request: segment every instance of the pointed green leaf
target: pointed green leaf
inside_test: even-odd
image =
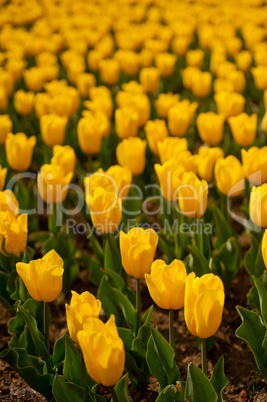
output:
[[[179,382],[178,385],[167,385],[160,393],[157,399],[156,398],[156,402],[172,402],[176,401],[180,402],[184,402],[185,383]]]
[[[217,242],[219,246],[226,242],[229,238],[233,236],[233,233],[231,228],[228,222],[220,210],[214,205],[213,206],[213,217],[215,225],[215,231],[217,238]]]
[[[129,402],[128,391],[128,373],[126,373],[118,382],[114,388],[114,390],[117,396],[119,402]],[[114,402],[112,398],[111,400]]]
[[[156,350],[160,360],[162,362],[163,366],[168,378],[168,384],[174,384],[179,380],[180,374],[179,370],[175,362],[175,353],[173,349],[163,336],[161,335],[159,331],[153,328],[151,328],[151,333],[153,340],[155,344]]]
[[[156,350],[156,347],[154,342],[152,336],[151,336],[148,341],[147,348],[146,360],[152,376],[153,376],[158,380],[159,384],[159,392],[165,388],[168,384],[168,378],[166,373],[163,367],[163,365]]]
[[[216,392],[212,385],[205,374],[203,373],[201,369],[191,363],[188,365],[187,380],[185,394],[186,399],[190,402],[218,402],[218,397]]]
[[[130,329],[126,328],[118,327],[119,336],[120,336],[123,341],[125,349],[125,350],[129,352],[131,349],[133,340],[135,339]]]
[[[118,273],[119,274],[121,274],[122,270],[121,257],[119,250],[118,243],[116,239],[111,235],[113,234],[107,234],[106,242],[105,243],[104,264],[104,268],[107,269],[112,270]]]
[[[100,244],[94,233],[91,233],[90,236],[90,240],[92,247],[93,250],[100,262],[103,263],[104,261],[104,253],[103,249]]]
[[[210,272],[208,262],[202,253],[196,246],[192,246],[188,245],[187,248],[189,249],[190,255],[188,259],[187,260],[186,267],[189,272],[195,272],[196,276],[201,276],[205,274]]]
[[[66,334],[65,339],[65,358],[63,372],[64,377],[69,381],[80,386],[82,385],[81,378],[81,354],[76,348],[71,338]]]
[[[126,352],[125,369],[129,374],[129,376],[130,380],[135,387],[146,385],[148,380],[148,376],[147,376],[146,372],[138,367],[136,359],[130,352]]]
[[[263,273],[265,269],[265,265],[263,259],[261,248],[261,244],[254,235],[250,235],[250,240],[251,246],[245,256],[244,263],[245,267],[249,274],[258,277]]]
[[[60,363],[64,361],[65,357],[65,347],[66,339],[65,341],[66,333],[64,333],[64,335],[55,342],[54,347],[53,353],[51,357],[53,364],[54,367],[58,365]]]
[[[252,279],[257,290],[259,297],[261,313],[263,319],[265,323],[266,329],[267,327],[267,291],[261,281],[254,276],[252,276]]]
[[[265,350],[262,345],[265,337],[266,329],[261,319],[260,315],[253,311],[250,311],[238,305],[237,310],[242,320],[241,326],[236,330],[236,336],[237,336],[247,342],[250,347],[252,351],[257,365],[259,370],[264,377],[267,378],[267,362],[264,356]]]
[[[153,306],[151,306],[146,313],[146,319],[144,323],[139,329],[137,336],[134,340],[132,346],[132,350],[133,350],[138,354],[143,357],[145,357],[147,350],[147,343],[149,338],[151,334],[150,328],[152,312],[153,312]]]
[[[225,376],[224,371],[224,360],[223,356],[221,356],[216,365],[213,371],[210,381],[217,394],[218,398],[218,402],[223,402],[223,391],[228,384],[229,382],[228,378]]]
[[[67,382],[64,376],[59,376],[61,375],[56,374],[53,385],[53,390],[52,388],[53,395],[56,401],[57,402],[95,402],[94,396],[88,392],[83,388],[71,382]]]
[[[117,297],[123,313],[124,318],[132,332],[135,334],[136,333],[137,321],[137,313],[134,307],[129,300],[121,291],[117,289],[113,289],[114,292]]]

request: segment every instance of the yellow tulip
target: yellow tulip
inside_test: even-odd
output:
[[[72,294],[70,305],[65,304],[67,325],[70,336],[74,342],[78,342],[77,335],[79,331],[83,330],[83,325],[86,320],[91,317],[98,318],[101,306],[101,301],[95,298],[95,296],[87,291],[79,294],[72,290],[71,292]]]
[[[118,382],[123,373],[125,361],[125,353],[123,341],[119,336],[115,321],[114,315],[111,315],[109,319],[105,324],[100,320],[96,318],[91,318],[86,321],[83,326],[83,330],[78,332],[77,338],[82,351],[83,356],[88,374],[93,380],[106,386],[113,386]]]
[[[240,93],[244,92],[246,85],[246,79],[244,73],[241,71],[231,71],[227,77],[227,79],[231,84],[233,86],[233,90]]]
[[[3,89],[7,97],[11,96],[12,92],[13,94],[14,86],[14,80],[12,75],[11,72],[1,69],[0,72],[0,88],[4,88]]]
[[[104,84],[111,85],[115,85],[119,81],[120,71],[120,66],[117,60],[113,59],[104,59],[106,60],[102,60],[99,62],[99,66],[101,78]]]
[[[78,75],[77,80],[77,87],[79,92],[83,98],[88,98],[89,96],[89,89],[96,86],[96,79],[94,75],[89,73],[82,73]]]
[[[185,287],[184,314],[187,327],[192,334],[201,338],[204,339],[208,338],[215,334],[221,324],[224,304],[225,296],[224,287],[220,278],[212,273],[206,274],[199,278],[193,272],[188,275]]]
[[[69,145],[63,146],[59,145],[55,145],[53,148],[53,156],[51,160],[51,164],[58,165],[62,167],[64,171],[65,175],[66,175],[70,172],[74,174],[76,162],[76,155],[74,149],[70,146]]]
[[[3,169],[2,165],[0,165],[0,191],[2,191],[5,185],[5,181],[7,173],[7,169],[6,167],[4,168]]]
[[[267,88],[267,66],[259,66],[251,69],[252,74],[254,79],[255,85],[259,90],[266,90]]]
[[[234,93],[223,92],[216,94],[214,97],[216,104],[218,113],[224,115],[227,121],[230,117],[235,116],[243,112],[244,110],[245,103],[245,99],[241,94],[237,93]]]
[[[267,183],[257,187],[252,187],[250,195],[249,206],[249,211],[250,217],[253,223],[256,225],[260,227],[267,227],[267,207],[266,209],[267,203]]]
[[[184,99],[184,100],[177,102],[174,106],[169,109],[168,116],[168,126],[171,134],[175,136],[181,137],[185,135],[187,131],[193,120],[195,112],[198,106],[197,102],[190,103],[189,99]]]
[[[193,219],[196,215],[199,218],[203,216],[205,212],[207,207],[208,189],[208,183],[204,180],[199,180],[196,175],[192,172],[185,172],[180,180],[178,177],[176,181],[177,188],[178,200],[180,211],[186,216]]]
[[[244,72],[246,72],[245,73],[249,71],[252,63],[252,54],[248,51],[245,50],[235,55],[235,60],[238,68]]]
[[[39,67],[32,67],[29,69],[25,69],[23,72],[24,79],[27,87],[29,91],[38,92],[42,90],[45,77],[43,69]]]
[[[110,233],[115,232],[118,228],[120,224],[122,217],[122,203],[117,193],[112,186],[105,188],[97,187],[92,196],[89,193],[86,197],[86,202],[89,208],[92,222],[98,233]]]
[[[169,77],[170,76],[174,73],[175,65],[177,57],[175,55],[168,53],[159,53],[161,54],[157,54],[155,58],[155,63],[161,76],[165,77]]]
[[[147,144],[145,140],[142,140],[138,137],[132,137],[125,139],[119,143],[116,150],[116,154],[119,165],[123,166],[127,166],[130,170],[133,176],[139,175],[144,171],[145,165],[145,153]]]
[[[88,109],[96,113],[96,112],[100,112],[104,113],[107,117],[109,119],[113,118],[112,117],[113,111],[113,103],[112,98],[108,95],[103,95],[105,94],[94,97],[92,101],[84,101],[84,106]],[[92,88],[90,89],[94,89],[96,88]],[[91,91],[89,91],[90,95]]]
[[[47,203],[59,203],[63,202],[66,197],[69,185],[73,177],[73,173],[71,172],[66,175],[62,167],[58,165],[50,164],[46,164],[41,167],[37,177],[37,184],[39,193],[42,199]]]
[[[212,77],[210,73],[206,72],[198,71],[193,74],[192,79],[191,85],[191,89],[194,95],[200,98],[204,98],[208,96],[211,90]]]
[[[266,111],[261,122],[261,129],[266,135],[267,133],[267,113]]]
[[[0,211],[0,232],[1,250],[5,250],[6,253],[16,255],[18,258],[25,249],[27,245],[28,223],[28,214],[23,214],[19,216],[15,216],[13,212],[7,211]]]
[[[35,95],[34,108],[35,112],[38,119],[40,120],[42,116],[47,115],[52,112],[52,99],[50,95],[46,93],[38,93]]]
[[[65,136],[65,131],[68,120],[66,116],[62,117],[52,113],[51,114],[43,115],[40,120],[40,129],[43,142],[48,146],[60,145],[64,142]]]
[[[218,78],[227,79],[228,76],[231,72],[236,70],[236,65],[233,63],[229,61],[224,61],[219,64],[219,65],[216,72]]]
[[[116,109],[115,112],[115,122],[116,132],[119,138],[123,139],[126,138],[133,137],[137,136],[139,127],[139,116],[136,110],[133,106],[124,106],[124,107]]]
[[[0,111],[1,111],[7,108],[8,104],[8,96],[7,96],[5,88],[0,86]]]
[[[132,175],[130,169],[126,166],[123,167],[118,165],[112,165],[114,166],[110,166],[106,172],[107,175],[112,177],[115,181],[117,188],[118,195],[122,200],[123,201],[125,200],[129,192],[132,180]]]
[[[87,61],[89,68],[92,72],[98,72],[99,70],[99,64],[100,62],[103,58],[102,54],[96,49],[92,49],[94,50],[90,50],[87,55]]]
[[[166,137],[163,141],[159,141],[157,145],[158,147],[159,155],[161,164],[163,164],[169,160],[175,157],[180,153],[184,151],[187,151],[188,145],[187,139],[185,138],[171,137]]]
[[[200,147],[198,151],[198,156],[199,156],[197,169],[198,173],[198,176],[202,179],[206,180],[207,182],[211,182],[212,180],[213,172],[215,164],[217,159],[222,158],[224,158],[224,153],[222,149],[218,147],[213,148],[205,147]]]
[[[174,53],[181,57],[183,57],[186,53],[191,42],[191,38],[190,37],[185,35],[186,36],[175,36],[172,42],[172,48]]]
[[[0,191],[0,211],[5,212],[3,211],[7,211],[11,213],[16,216],[18,215],[19,209],[19,204],[17,199],[14,193],[9,189],[8,189],[4,191]]]
[[[229,37],[227,41],[225,43],[228,55],[233,56],[234,56],[239,53],[242,48],[243,44],[241,39],[235,36],[231,36],[233,37]]]
[[[152,262],[153,262],[158,242],[158,236],[156,232],[152,229],[144,229],[140,227],[136,227],[131,229],[127,234],[122,231],[120,233],[120,247],[122,259],[122,263],[123,267],[127,274],[135,278],[144,278],[144,275],[150,273],[151,269]]]
[[[158,148],[158,143],[168,137],[168,132],[166,124],[164,120],[160,120],[156,119],[155,120],[151,120],[146,123],[145,128],[146,139],[147,139],[150,150],[156,155],[160,154],[159,153]]]
[[[232,117],[229,118],[229,123],[235,142],[242,146],[247,146],[251,145],[254,141],[256,137],[257,129],[257,114],[253,114],[250,116],[245,113],[240,113],[242,114]]]
[[[135,109],[138,114],[139,118],[139,127],[143,127],[150,118],[151,112],[151,105],[149,99],[147,95],[143,93],[141,93],[132,96],[131,104]]]
[[[34,98],[34,93],[32,92],[25,92],[22,90],[18,90],[14,95],[14,103],[15,109],[17,113],[24,116],[28,115],[32,112],[33,108]]]
[[[210,63],[210,70],[212,74],[217,75],[217,72],[221,63],[226,61],[226,56],[224,53],[215,51],[217,52],[211,52]]]
[[[138,74],[140,63],[140,58],[139,54],[133,51],[125,51],[127,50],[121,52],[123,52],[120,62],[121,69],[126,75],[131,76],[135,76]]]
[[[79,145],[82,151],[87,154],[92,155],[97,153],[100,151],[102,144],[102,131],[101,131],[96,118],[94,116],[90,117],[86,116],[81,118],[78,123],[77,130],[78,139]]]
[[[216,161],[214,173],[217,187],[220,192],[230,197],[234,197],[238,196],[242,193],[244,185],[244,171],[240,162],[237,158],[232,155],[228,155],[225,159],[220,158]]]
[[[192,77],[197,73],[201,71],[199,69],[195,67],[189,66],[182,70],[181,69],[181,74],[183,82],[183,86],[187,89],[191,90],[192,88]]]
[[[14,56],[13,57],[8,59],[5,64],[5,69],[9,72],[10,72],[12,76],[14,81],[18,81],[21,79],[23,70],[27,66],[27,62],[18,57]]]
[[[248,150],[242,149],[241,152],[243,169],[244,169],[247,180],[251,183],[255,185],[260,185],[267,180],[267,146],[260,148],[254,146]]]
[[[165,199],[169,201],[173,201],[177,200],[177,187],[176,182],[177,178],[182,178],[185,171],[185,166],[181,163],[177,162],[176,158],[166,161],[163,165],[155,164],[154,166],[160,185],[162,194]]]
[[[200,113],[197,118],[197,126],[199,134],[203,142],[211,146],[216,145],[220,143],[223,137],[224,119],[224,115],[219,115],[213,112],[209,112],[205,113]]]
[[[10,115],[0,115],[0,145],[6,144],[5,143],[8,133],[12,131],[13,125],[13,124],[9,116]]]
[[[261,245],[262,254],[265,266],[266,268],[267,266],[267,230],[265,230],[262,240],[262,247]]]
[[[33,149],[36,143],[36,138],[37,137],[33,136],[29,138],[23,133],[19,133],[15,134],[9,133],[7,137],[5,145],[7,161],[11,168],[17,171],[21,171],[26,170],[30,167],[32,160]]]
[[[20,262],[16,263],[16,269],[18,274],[22,279],[31,297],[38,301],[50,302],[56,299],[62,290],[63,274],[64,271],[62,258],[57,254],[55,250],[51,250],[44,256],[40,259],[30,261],[28,264]]]
[[[158,98],[155,102],[155,104],[158,116],[161,118],[167,118],[169,109],[178,101],[180,97],[179,94],[173,94],[170,92],[166,94],[162,93],[158,96]]]
[[[226,92],[231,93],[229,92],[234,92],[234,87],[232,83],[228,80],[220,78],[216,78],[218,79],[215,79],[213,85],[214,93],[217,94],[221,92]]]
[[[153,64],[154,57],[153,52],[149,49],[143,48],[140,53],[139,55],[140,65],[143,67],[147,68],[152,66]]]
[[[159,259],[153,262],[151,268],[151,274],[145,274],[145,278],[146,282],[150,295],[153,300],[160,308],[165,309],[181,309],[184,305],[184,301],[185,285],[187,276],[187,272],[185,266],[183,262],[175,259],[171,264],[167,265],[164,261]]]
[[[186,62],[188,66],[197,67],[197,68],[201,68],[202,65],[204,60],[204,51],[200,49],[195,49],[197,50],[189,50],[186,54]]]
[[[159,82],[159,70],[155,67],[148,67],[142,69],[139,76],[140,78],[140,82],[142,85],[146,93],[153,93],[158,90]]]

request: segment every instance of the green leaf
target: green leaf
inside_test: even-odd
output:
[[[118,401],[121,402],[129,402],[128,391],[128,373],[126,373],[118,382],[114,388],[114,390],[118,398]],[[112,401],[114,400],[112,399],[111,399]]]
[[[222,280],[226,289],[228,289],[230,285],[231,281],[236,275],[239,269],[241,261],[240,245],[235,237],[232,237],[223,244],[219,250],[215,251],[210,262],[211,270],[214,274],[218,275]]]
[[[168,384],[168,378],[166,373],[164,369],[156,349],[155,343],[154,342],[152,336],[151,336],[148,341],[147,348],[146,360],[152,376],[153,376],[158,380],[159,384],[159,391],[165,388]]]
[[[24,307],[17,305],[19,306],[17,306],[23,317],[27,326],[28,326],[30,334],[31,334],[32,340],[35,346],[36,350],[38,350],[40,355],[47,361],[51,360],[50,359],[50,356],[46,346],[43,334],[38,330],[36,321],[29,313]]]
[[[67,382],[64,376],[57,375],[56,373],[55,377],[52,390],[54,398],[58,402],[95,402],[95,397],[83,388],[71,382]]]
[[[119,336],[120,336],[123,341],[125,349],[125,350],[129,352],[131,349],[134,338],[135,339],[133,335],[131,330],[127,328],[118,327]]]
[[[221,356],[216,365],[213,371],[212,376],[210,380],[210,382],[215,390],[217,394],[218,398],[218,402],[223,402],[223,391],[228,384],[229,382],[228,378],[225,376],[224,371],[224,358],[225,357]]]
[[[219,209],[214,205],[213,206],[213,217],[215,225],[215,231],[217,238],[217,242],[216,246],[219,247],[224,243],[231,237],[233,236],[233,233],[231,228],[227,220]]]
[[[156,402],[174,402],[172,401],[184,402],[184,398],[185,384],[184,382],[179,382],[177,386],[173,385],[167,385],[160,393],[157,399],[156,398]]]
[[[148,376],[147,376],[145,371],[139,368],[137,364],[136,359],[131,353],[126,351],[125,356],[126,356],[125,365],[125,369],[129,374],[129,376],[130,380],[135,387],[140,387],[138,386],[146,385],[148,380]]]
[[[65,358],[65,347],[66,339],[65,341],[66,334],[66,332],[64,335],[55,342],[54,347],[53,353],[51,357],[53,365],[53,368],[55,368],[58,364],[63,362]]]
[[[250,311],[238,305],[237,310],[242,320],[241,326],[236,330],[236,336],[237,336],[247,342],[250,347],[252,351],[257,365],[259,370],[264,377],[267,378],[267,362],[264,356],[265,350],[262,345],[265,337],[266,329],[261,319],[260,315],[253,311]]]
[[[3,351],[0,355],[0,357],[6,360],[19,374],[27,383],[31,387],[41,394],[49,400],[52,398],[52,385],[54,377],[52,374],[46,374],[47,369],[45,362],[38,358],[33,356],[28,355],[26,350],[21,348],[10,348]]]
[[[104,253],[103,249],[100,244],[98,240],[94,234],[95,233],[91,233],[90,238],[91,243],[92,247],[93,250],[100,262],[103,264],[104,260]]]
[[[167,262],[169,263],[175,259],[176,257],[175,253],[174,244],[172,244],[166,240],[165,240],[164,236],[160,234],[158,237],[158,248],[167,256],[168,260]]]
[[[66,334],[65,339],[65,358],[63,372],[64,377],[69,381],[80,386],[82,385],[81,378],[81,354],[76,348],[73,342],[70,337]]]
[[[216,392],[212,385],[205,374],[203,373],[201,369],[191,363],[188,366],[187,378],[185,394],[186,399],[190,402],[218,402],[218,397]]]
[[[263,259],[261,247],[261,244],[254,235],[250,234],[250,240],[251,246],[245,256],[244,263],[245,267],[249,274],[258,277],[263,273],[265,269],[265,265]]]
[[[175,362],[175,353],[173,349],[163,336],[161,335],[159,331],[153,328],[151,328],[151,332],[152,338],[155,344],[156,350],[157,353],[165,371],[167,375],[168,379],[168,384],[174,384],[179,380],[180,374],[179,370]]]
[[[116,240],[111,234],[107,234],[105,243],[104,264],[104,268],[107,269],[112,270],[118,273],[119,274],[121,274],[122,270],[121,258],[120,253],[118,248],[118,244]]]
[[[134,334],[136,334],[137,320],[137,313],[134,307],[129,300],[121,291],[117,289],[113,289],[114,292],[118,299],[121,309],[126,322],[133,333]]]
[[[208,262],[200,250],[195,246],[193,246],[187,245],[187,249],[188,248],[190,253],[189,258],[188,258],[186,263],[186,267],[189,272],[195,272],[196,276],[201,276],[210,272]]]
[[[145,315],[146,318],[144,323],[139,329],[137,336],[134,340],[132,346],[132,350],[133,350],[139,355],[142,357],[146,357],[147,347],[147,343],[149,338],[151,334],[150,328],[151,322],[151,318],[153,310],[153,304],[147,311]]]
[[[259,298],[260,304],[261,314],[265,324],[265,325],[267,329],[267,291],[261,281],[254,276],[252,276],[252,279],[257,290]]]
[[[34,232],[29,234],[28,239],[29,242],[32,243],[38,242],[42,244],[48,240],[48,239],[54,237],[47,231],[37,231],[39,232]]]
[[[10,297],[10,295],[6,288],[7,288],[8,274],[4,272],[0,272],[0,301],[7,310],[11,312],[14,311],[14,306],[13,308],[14,299],[13,301]]]

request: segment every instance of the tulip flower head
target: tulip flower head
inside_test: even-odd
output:
[[[267,183],[257,187],[252,187],[250,196],[249,205],[249,211],[250,217],[253,223],[258,226],[263,228],[267,227]]]
[[[31,297],[38,301],[50,302],[56,299],[62,289],[63,275],[64,270],[63,267],[63,259],[57,254],[55,250],[50,250],[45,256],[40,259],[30,261],[30,264],[19,262],[16,265],[17,273],[22,279]]]
[[[27,244],[28,224],[28,214],[23,214],[19,216],[15,216],[10,210],[5,210],[7,211],[0,212],[0,238],[1,246],[0,248],[2,253],[12,254],[19,257],[21,252],[25,250]]]
[[[180,180],[180,177],[176,180],[178,199],[179,207],[181,212],[186,216],[190,218],[194,218],[195,217],[199,218],[203,216],[206,210],[207,206],[208,188],[208,183],[204,180],[199,180],[196,175],[192,172],[185,172]]]
[[[15,134],[9,133],[7,137],[5,145],[6,151],[7,161],[11,168],[17,171],[21,171],[26,170],[30,167],[32,160],[33,149],[36,143],[36,138],[37,137],[33,136],[29,138],[23,133],[19,133]]]

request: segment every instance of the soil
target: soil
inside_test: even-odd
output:
[[[224,392],[224,401],[247,401],[260,402],[267,401],[267,382],[259,374],[252,353],[247,344],[235,336],[235,330],[241,325],[241,320],[236,310],[236,304],[246,306],[246,295],[251,285],[246,270],[242,268],[234,280],[226,296],[224,312],[222,323],[215,337],[213,348],[208,354],[208,372],[211,373],[220,356],[224,354],[225,364],[225,373],[229,380],[229,384]],[[175,330],[175,344],[176,360],[181,373],[181,380],[186,380],[187,367],[190,362],[200,366],[200,354],[196,340],[188,331],[185,325],[182,310],[174,314]],[[0,401],[45,401],[44,397],[32,390],[18,374],[4,361],[0,359]],[[50,331],[51,344],[65,333],[66,327],[64,300],[58,307],[52,304],[52,323]],[[156,379],[152,377],[145,392],[136,390],[133,386],[129,385],[130,401],[151,402],[156,401],[158,385]],[[167,339],[168,336],[168,313],[155,306],[151,321]],[[11,315],[0,305],[0,351],[6,348],[10,339],[6,324]],[[81,270],[80,274],[72,288],[79,292],[87,290],[96,295],[96,289],[89,284],[87,270]],[[153,303],[147,290],[145,283],[142,283],[142,302],[144,311]],[[99,393],[105,394],[106,399],[110,401],[110,396],[104,387],[99,387]]]

